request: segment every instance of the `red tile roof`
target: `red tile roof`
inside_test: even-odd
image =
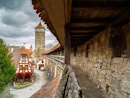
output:
[[[61,47],[60,43],[58,43],[58,44],[54,46],[54,47],[47,51],[46,52],[44,49],[43,54],[48,54],[52,52]]]
[[[26,49],[24,45],[22,48],[19,46],[8,46],[10,49],[10,51],[12,47],[13,49],[12,53],[13,55],[12,59],[15,65],[15,68],[17,68],[17,66],[18,66],[21,55],[22,54],[27,54],[29,57],[32,53],[33,52],[28,50],[30,49]]]
[[[41,22],[40,22],[36,28],[44,28]]]
[[[55,98],[56,92],[59,85],[60,79],[60,73],[58,76],[48,83],[41,88],[40,90],[30,97],[31,98]]]
[[[21,50],[20,46],[8,46],[10,50],[13,48],[12,55],[13,55],[12,59],[15,66],[16,69],[17,67],[18,66],[21,55]]]
[[[33,52],[28,50],[30,49],[26,49],[24,45],[22,48],[22,54],[27,54],[29,57],[32,53]]]

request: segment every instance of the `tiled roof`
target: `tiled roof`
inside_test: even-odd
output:
[[[41,22],[40,22],[36,28],[44,28]]]
[[[22,54],[27,54],[29,57],[32,53],[33,52],[28,50],[30,49],[26,49],[24,45],[22,48]]]
[[[61,47],[60,43],[58,43],[58,44],[54,46],[54,47],[47,51],[46,52],[44,49],[43,54],[48,54],[52,52]]]
[[[29,56],[32,54],[32,50],[30,53],[29,49],[26,49],[24,45],[22,48],[19,46],[8,46],[11,52],[11,48],[13,48],[12,55],[13,53],[13,55],[12,59],[15,65],[15,68],[17,68],[17,66],[18,66],[21,55],[22,54],[27,54]]]
[[[17,68],[21,55],[21,50],[20,46],[8,46],[10,50],[10,52],[13,47],[12,55],[13,55],[12,59],[15,66],[15,68]]]
[[[55,98],[56,92],[59,85],[60,79],[60,73],[58,76],[48,83],[41,88],[40,90],[30,97],[31,98]]]

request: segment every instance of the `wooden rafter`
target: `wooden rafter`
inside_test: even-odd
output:
[[[71,25],[70,29],[73,30],[101,30],[107,26],[99,26],[87,27],[72,27]]]
[[[80,23],[78,24],[83,23],[110,23],[114,21],[115,19],[116,21],[116,17],[112,17],[114,18],[75,18],[71,20],[71,23]]]
[[[130,9],[130,1],[128,0],[127,1],[117,2],[73,2],[73,9],[71,10],[89,10],[87,9],[92,10],[126,10]]]

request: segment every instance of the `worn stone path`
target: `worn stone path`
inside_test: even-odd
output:
[[[83,96],[86,98],[110,98],[108,96],[103,93],[100,89],[98,89],[94,83],[91,82],[93,81],[90,81],[88,76],[85,75],[83,71],[79,68],[74,66],[72,66],[74,72],[78,82],[81,88]]]

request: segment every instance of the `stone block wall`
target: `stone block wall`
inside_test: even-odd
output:
[[[78,66],[83,70],[86,75],[87,73],[89,77],[97,86],[97,87],[102,89],[105,93],[109,94],[110,98],[130,98],[128,93],[123,91],[122,88],[122,83],[125,79],[126,75],[126,70],[127,58],[125,57],[115,57],[114,58],[112,49],[110,46],[110,34],[112,30],[113,29],[109,28],[107,29],[96,36],[89,41],[82,45],[71,49],[71,65]]]
[[[49,81],[56,77],[58,75],[63,72],[63,65],[56,61],[52,59],[46,58],[45,59],[45,68],[47,77]]]
[[[57,90],[55,98],[84,98],[81,93],[81,89],[75,76],[75,74],[71,67],[72,66],[67,66],[66,64],[66,68],[65,66],[60,82],[60,83]]]

